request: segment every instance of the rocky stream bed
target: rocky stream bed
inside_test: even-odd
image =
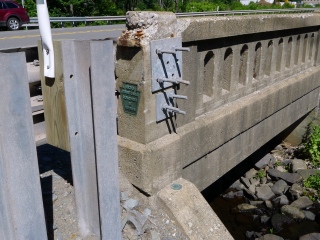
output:
[[[220,196],[214,199],[210,204],[225,225],[236,240],[244,239],[248,240],[255,239],[262,239],[279,240],[283,239],[294,240],[320,240],[320,202],[317,198],[317,191],[311,188],[304,187],[303,180],[320,171],[313,166],[307,159],[299,159],[301,147],[293,147],[286,143],[279,145],[273,150],[256,163],[254,167],[245,173],[241,178],[236,181]]]

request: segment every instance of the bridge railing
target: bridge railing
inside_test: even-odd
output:
[[[276,9],[254,10],[249,10],[221,11],[199,12],[176,13],[177,18],[186,17],[212,16],[226,16],[241,15],[264,14],[282,14],[305,13],[311,13],[315,11],[315,9],[303,8],[299,8],[295,9]],[[114,21],[125,21],[127,16],[87,16],[83,17],[50,17],[50,23],[60,23],[61,27],[63,27],[63,24],[67,22],[72,23],[73,27],[77,25],[74,23],[84,23],[86,26],[88,22],[103,21],[107,23]],[[28,28],[29,27],[34,27],[38,26],[38,17],[31,17],[29,24],[22,25]]]

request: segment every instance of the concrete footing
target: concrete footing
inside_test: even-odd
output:
[[[157,197],[158,197],[157,202],[163,209],[165,209],[167,214],[178,223],[190,240],[222,239],[226,240],[229,239],[234,239],[203,197],[194,184],[182,178],[180,178],[168,185],[158,192]]]

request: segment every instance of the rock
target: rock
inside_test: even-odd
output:
[[[268,200],[275,196],[270,187],[266,185],[261,185],[261,186],[256,188],[256,194],[259,199],[264,200]]]
[[[260,183],[259,179],[254,178],[250,178],[250,183],[255,186],[259,185]]]
[[[262,215],[260,218],[260,221],[263,225],[263,223],[267,223],[269,220],[271,218],[266,215]]]
[[[250,239],[254,234],[254,231],[246,231],[246,237]]]
[[[236,192],[235,191],[234,195],[239,197],[244,195],[243,190],[240,190]]]
[[[277,145],[275,148],[275,150],[277,150],[281,151],[283,148],[281,145]]]
[[[226,194],[222,195],[223,198],[231,199],[234,198],[235,195],[234,192],[231,191]]]
[[[261,240],[284,240],[283,238],[276,235],[271,234],[267,234],[263,236],[262,236],[256,239]]]
[[[302,211],[304,214],[306,219],[313,221],[315,220],[315,217],[316,215],[310,211],[308,211],[302,210]]]
[[[290,224],[294,222],[294,219],[291,217],[278,213],[277,213],[272,216],[271,221],[272,227],[274,228],[275,232],[277,232],[283,229],[283,225],[285,225]]]
[[[292,199],[296,199],[300,197],[303,192],[303,189],[301,185],[297,184],[293,184],[290,189],[289,192],[292,197]]]
[[[288,199],[285,195],[282,195],[274,199],[274,201],[279,203],[281,205],[288,205],[289,204],[289,200]]]
[[[283,180],[279,180],[271,187],[271,191],[272,190],[274,194],[279,195],[283,194],[286,187],[287,187],[287,183]]]
[[[260,183],[262,184],[266,184],[267,183],[267,179],[268,178],[264,177],[260,179]]]
[[[229,188],[233,188],[237,190],[241,190],[245,187],[244,186],[240,181],[241,180],[238,180],[234,182]]]
[[[300,237],[299,240],[319,240],[320,238],[320,233],[309,233],[311,234],[307,234]]]
[[[251,192],[255,192],[256,190],[256,189],[255,185],[251,185],[250,184],[249,189]]]
[[[53,203],[58,199],[57,195],[53,194],[52,195],[52,203]]]
[[[290,206],[299,208],[301,209],[306,208],[312,205],[313,203],[308,197],[304,196],[303,196],[299,198],[295,201],[290,204]]]
[[[122,192],[121,191],[120,196],[121,201],[125,201],[129,199],[128,194],[126,192]]]
[[[316,175],[318,171],[319,173],[320,171],[320,170],[314,169],[299,169],[298,171],[297,169],[297,173],[304,179],[308,179],[307,178],[312,175]]]
[[[267,166],[268,165],[270,161],[274,160],[274,157],[270,154],[265,155],[261,160],[259,160],[255,165],[255,166],[257,169],[261,169]]]
[[[282,213],[295,219],[304,219],[305,217],[304,213],[298,208],[296,207],[294,207],[290,205],[285,205],[281,207],[281,211]]]
[[[131,199],[126,200],[123,205],[123,207],[127,210],[131,210],[137,206],[138,206],[138,201],[134,199],[130,198]]]
[[[263,204],[263,201],[250,201],[250,204],[255,206]]]
[[[256,170],[252,168],[253,169],[251,169],[245,173],[245,178],[249,179],[254,177],[257,173],[257,170]]]
[[[276,169],[277,170],[281,172],[287,172],[287,170],[282,166],[277,166]]]
[[[244,177],[241,177],[241,181],[244,185],[245,187],[249,188],[251,184],[250,183],[249,179]]]
[[[266,200],[265,203],[266,207],[270,209],[274,208],[273,207],[273,205],[271,201],[270,200]]]
[[[245,203],[241,204],[240,203],[237,207],[240,212],[243,211],[250,211],[254,209],[258,209],[257,208],[256,206]]]
[[[267,171],[268,175],[269,175],[274,178],[279,179],[279,178],[282,179],[288,183],[290,183],[292,184],[300,181],[302,178],[299,174],[295,173],[281,172],[277,170],[273,169],[270,169]]]
[[[291,171],[294,173],[298,171],[300,169],[307,169],[307,166],[304,160],[298,159],[293,159],[291,162]]]
[[[245,195],[250,199],[257,200],[258,199],[256,195],[251,191],[250,190],[245,188],[246,189],[243,189]]]

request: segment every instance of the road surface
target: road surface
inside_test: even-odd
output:
[[[115,38],[119,37],[122,31],[125,30],[125,24],[119,25],[106,25],[100,26],[82,27],[66,28],[52,29],[52,33],[53,39],[74,39],[81,40],[96,39]],[[40,38],[40,34],[38,29],[36,30],[29,30],[7,31],[0,31],[0,51],[13,49],[28,48],[37,46],[37,43]]]

